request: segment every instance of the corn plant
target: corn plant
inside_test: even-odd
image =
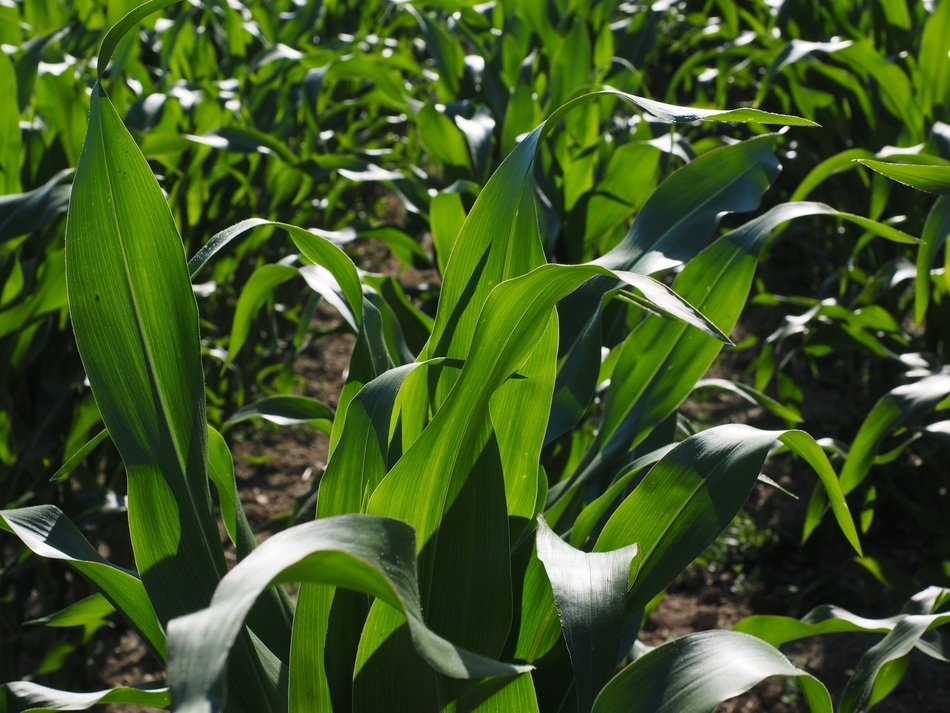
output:
[[[582,95],[561,84],[524,136],[512,135],[508,153],[456,228],[440,233],[444,277],[436,314],[418,348],[331,235],[271,219],[249,219],[219,233],[188,262],[173,213],[154,174],[103,88],[105,70],[124,33],[170,0],[151,0],[124,17],[103,39],[66,226],[67,295],[76,343],[108,436],[120,452],[127,473],[129,526],[136,572],[106,562],[62,512],[50,504],[2,511],[1,523],[37,555],[65,561],[100,590],[95,606],[119,611],[168,670],[169,688],[142,686],[76,695],[24,682],[6,684],[0,704],[11,710],[82,709],[99,703],[142,704],[179,711],[450,710],[707,711],[772,675],[797,678],[811,711],[832,710],[826,687],[777,651],[782,637],[765,630],[700,632],[648,650],[636,641],[644,608],[727,527],[758,480],[762,464],[778,442],[811,465],[841,532],[859,554],[861,546],[837,476],[819,444],[802,431],[722,425],[677,440],[675,414],[725,344],[748,298],[760,250],[769,235],[787,221],[818,215],[856,223],[877,235],[894,238],[892,227],[818,203],[783,203],[717,237],[721,215],[754,210],[779,171],[773,135],[763,134],[709,151],[674,173],[651,193],[624,202],[635,221],[614,246],[554,250],[542,231],[541,195],[560,187],[564,211],[576,204],[591,173],[582,165],[552,183],[542,147],[553,142],[557,164],[569,167],[580,157],[557,143],[560,133],[579,129],[591,112],[641,110],[667,124],[740,122],[808,128],[808,120],[751,109],[721,110],[682,107],[611,89]],[[240,505],[228,443],[207,421],[197,305],[190,278],[242,235],[265,224],[289,235],[302,267],[261,272],[274,284],[297,274],[314,275],[358,337],[350,370],[330,426],[331,456],[319,485],[316,520],[286,529],[259,546]],[[929,592],[908,625],[915,642],[946,621],[943,593]],[[862,666],[841,709],[858,710],[869,700],[882,666]],[[238,565],[227,571],[218,521],[237,551]],[[433,152],[454,157],[452,140],[432,133]],[[552,252],[599,256],[586,262],[552,262]],[[453,69],[447,64],[439,91],[452,91]],[[413,19],[439,37],[434,20],[420,14]],[[232,331],[230,361],[247,335]],[[303,583],[294,602],[281,585]],[[583,20],[602,28],[603,16]]]

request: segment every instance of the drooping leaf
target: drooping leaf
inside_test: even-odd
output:
[[[314,229],[308,230],[285,223],[270,221],[258,218],[248,218],[215,234],[192,258],[188,263],[189,272],[192,278],[219,252],[237,238],[254,228],[261,226],[270,226],[278,228],[288,233],[296,246],[310,261],[327,269],[333,277],[345,297],[348,307],[358,323],[362,320],[362,290],[356,269],[349,257],[338,247],[337,242],[340,237],[332,232]]]
[[[859,159],[858,161],[869,168],[891,179],[920,190],[932,193],[941,194],[950,193],[950,166],[936,165],[923,165],[894,163],[865,159]]]
[[[49,222],[54,215],[65,210],[69,201],[70,186],[62,184],[74,173],[70,168],[58,173],[43,185],[30,191],[0,196],[0,242],[24,235]]]
[[[55,506],[43,505],[0,512],[0,524],[13,533],[37,556],[64,561],[94,584],[102,593],[128,620],[159,658],[165,658],[165,637],[151,601],[141,580],[135,573],[116,566],[103,559],[69,519]]]
[[[263,398],[240,409],[227,419],[226,424],[236,424],[250,419],[261,418],[281,426],[308,423],[317,426],[328,433],[334,414],[333,409],[319,400],[309,397],[293,395],[277,395]]]
[[[818,679],[792,665],[781,652],[755,637],[728,631],[710,631],[689,635],[658,647],[636,660],[608,683],[598,697],[593,708],[594,713],[708,713],[722,702],[745,692],[762,681],[773,676],[796,677],[812,713],[831,713],[833,709],[828,692]]]
[[[866,710],[875,693],[875,685],[885,666],[906,656],[920,640],[927,631],[935,627],[944,625],[950,622],[950,613],[926,615],[910,615],[902,617],[888,634],[877,644],[866,652],[859,662],[842,695],[839,705],[839,713],[853,713]]]
[[[98,705],[134,705],[158,708],[166,708],[170,705],[169,688],[153,684],[146,684],[140,687],[123,687],[86,693],[71,692],[58,690],[30,682],[14,682],[5,684],[0,689],[0,709],[5,713],[45,713],[49,711],[75,711],[86,710]],[[3,696],[8,699],[4,705]]]
[[[854,548],[860,553],[858,537],[835,474],[824,453],[808,435],[800,431],[765,431],[735,424],[711,428],[687,438],[654,466],[608,520],[594,547],[595,552],[612,550],[637,542],[640,546],[639,573],[628,602],[630,611],[639,611],[715,540],[738,512],[755,483],[771,446],[778,440],[809,462],[835,504],[835,514],[840,528]]]
[[[356,515],[345,515],[296,526],[271,537],[222,579],[208,608],[174,620],[169,625],[169,676],[175,713],[221,710],[222,703],[217,686],[227,664],[228,654],[243,625],[244,618],[262,591],[272,585],[288,582],[322,583],[356,590],[375,596],[404,615],[416,649],[435,669],[448,676],[465,679],[492,676],[513,676],[530,669],[477,656],[448,642],[426,626],[423,619],[417,579],[414,534],[411,528],[399,521]]]

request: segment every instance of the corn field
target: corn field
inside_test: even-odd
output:
[[[781,680],[787,707],[814,712],[889,710],[927,657],[946,667],[950,650],[950,284],[950,0],[663,0],[659,2],[462,0],[0,0],[0,622],[0,711],[169,710],[178,713],[438,712],[707,713],[769,680]],[[800,553],[781,562],[820,605],[801,610],[796,602],[653,643],[643,634],[666,596],[698,568],[722,566],[723,548],[761,549],[770,538],[786,537]],[[285,507],[258,521],[241,478],[246,443],[285,435],[325,445]],[[828,634],[859,642],[861,654],[836,686],[794,656],[795,645]],[[95,681],[107,650],[96,640],[126,631],[160,673],[155,680]],[[299,368],[328,344],[345,346],[345,366],[317,387]],[[782,515],[758,544],[736,532],[763,500]],[[864,601],[829,602],[814,574],[858,582]],[[948,688],[916,687],[920,710],[944,710]],[[713,404],[741,403],[722,420]]]

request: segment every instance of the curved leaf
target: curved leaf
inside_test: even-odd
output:
[[[281,426],[288,425],[310,423],[329,433],[335,410],[317,399],[296,395],[276,395],[263,398],[240,409],[227,419],[226,424],[236,424],[250,419],[261,418]]]
[[[124,687],[87,693],[68,692],[54,689],[30,682],[5,683],[0,689],[0,693],[4,693],[10,698],[2,708],[5,713],[42,713],[49,711],[74,711],[87,710],[97,705],[135,705],[166,709],[170,706],[169,688],[160,686]],[[0,703],[4,703],[1,695]]]
[[[12,510],[0,511],[0,522],[13,533],[35,554],[42,557],[64,561],[97,586],[102,593],[128,620],[159,658],[164,659],[166,647],[165,637],[152,604],[140,578],[133,572],[123,569],[103,559],[69,519],[55,506],[43,505]]]
[[[902,617],[890,632],[876,645],[866,652],[859,662],[842,695],[839,705],[839,713],[852,713],[866,710],[875,692],[875,683],[881,673],[884,666],[907,655],[927,631],[950,622],[950,613],[931,615],[910,615]]]
[[[608,520],[594,547],[595,551],[613,550],[635,542],[640,545],[639,575],[630,593],[629,611],[639,611],[715,540],[738,512],[758,478],[763,463],[775,441],[779,440],[807,461],[815,470],[834,502],[839,525],[852,546],[860,552],[857,534],[833,470],[824,453],[811,437],[800,431],[764,431],[743,425],[736,424],[712,428],[687,438],[655,465]]]
[[[708,713],[722,702],[745,692],[770,676],[797,677],[812,713],[832,713],[831,699],[825,687],[814,677],[791,664],[781,652],[755,637],[728,631],[710,631],[690,635],[663,645],[637,659],[607,684],[595,702],[593,713]]]
[[[189,272],[192,278],[219,252],[234,240],[255,227],[264,226],[276,227],[288,233],[298,249],[311,261],[326,268],[333,276],[343,293],[349,307],[359,324],[362,320],[362,288],[355,266],[350,259],[337,244],[341,236],[334,232],[315,229],[306,230],[290,224],[266,220],[259,218],[249,218],[225,229],[214,235],[191,259],[188,264]]]
[[[915,322],[919,325],[923,321],[929,303],[932,286],[931,277],[931,270],[939,252],[950,235],[950,196],[942,195],[936,199],[924,225],[920,246],[917,257],[915,287]],[[947,250],[945,260],[944,283],[950,290],[950,250]]]
[[[416,649],[436,671],[457,679],[518,675],[531,667],[506,664],[479,656],[453,645],[430,630],[423,621],[416,575],[415,545],[413,529],[395,520],[357,515],[345,515],[296,526],[271,537],[234,568],[221,581],[208,608],[169,622],[169,676],[175,713],[221,710],[222,702],[216,690],[232,646],[252,605],[267,586],[288,582],[322,583],[362,591],[399,610],[405,616]]]
[[[867,159],[858,159],[858,162],[886,177],[914,188],[931,193],[944,194],[950,193],[950,166],[938,165],[924,165],[893,163]]]
[[[101,80],[116,48],[127,32],[147,16],[164,8],[181,1],[182,0],[148,0],[130,11],[108,30],[102,41],[97,62],[97,79]]]

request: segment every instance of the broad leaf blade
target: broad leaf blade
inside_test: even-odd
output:
[[[811,675],[793,666],[781,652],[755,637],[729,631],[710,631],[690,635],[661,646],[639,658],[608,683],[596,700],[593,713],[708,713],[722,702],[745,692],[768,677],[785,676],[798,678],[812,713],[832,713],[831,699],[825,687]]]
[[[861,159],[859,162],[886,177],[922,191],[939,194],[945,194],[950,193],[950,166],[924,165],[894,163],[865,159]]]
[[[618,662],[626,617],[625,600],[633,562],[637,552],[637,545],[632,545],[612,552],[588,553],[573,548],[556,535],[539,515],[536,541],[538,557],[542,562],[550,580],[564,635],[572,661],[579,713],[588,713],[597,694],[614,672]]]
[[[103,594],[130,622],[160,659],[165,659],[165,636],[142,582],[135,574],[104,560],[68,518],[56,506],[44,505],[0,512],[0,523],[15,534],[31,551],[40,556],[64,561],[97,586]]]
[[[268,586],[286,582],[323,583],[366,592],[404,614],[416,649],[439,672],[455,678],[480,678],[490,676],[514,676],[529,669],[480,657],[457,647],[432,632],[423,621],[416,572],[414,533],[409,526],[394,520],[355,515],[321,519],[291,528],[270,538],[225,576],[221,581],[208,608],[169,623],[169,676],[176,713],[221,710],[221,700],[215,692],[231,649],[255,600]]]
[[[630,611],[639,611],[715,540],[737,513],[757,480],[763,463],[776,439],[780,439],[815,466],[823,484],[832,491],[840,518],[839,523],[849,540],[857,547],[857,534],[830,466],[806,445],[812,439],[800,431],[764,431],[742,425],[728,425],[713,428],[687,438],[656,464],[609,519],[595,545],[595,551],[613,550],[635,542],[640,545],[640,570],[629,599]]]
[[[130,522],[137,563],[162,620],[196,607],[208,598],[224,562],[211,554],[218,549],[206,478],[206,429],[197,309],[186,269],[182,243],[160,189],[144,159],[110,103],[96,87],[91,102],[89,129],[74,183],[66,239],[69,303],[77,344],[105,424],[128,468]],[[194,584],[183,597],[176,583],[162,576],[150,584],[152,568],[166,559],[177,560],[182,573],[188,572]],[[179,542],[185,536],[192,546],[180,549]]]
[[[6,694],[9,698],[4,709],[10,713],[45,713],[49,711],[72,711],[87,710],[95,706],[108,704],[130,706],[146,706],[154,708],[168,708],[170,703],[169,688],[160,686],[123,687],[86,693],[71,692],[58,690],[30,682],[15,682],[3,685],[0,689],[0,694]]]

